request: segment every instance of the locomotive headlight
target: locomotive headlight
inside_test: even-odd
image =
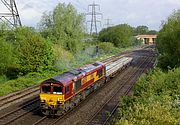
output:
[[[57,101],[58,104],[61,104],[60,98],[58,98]]]
[[[40,98],[41,102],[45,102],[46,100],[46,98],[42,98],[44,97]]]
[[[44,99],[40,101],[44,103],[46,101]]]

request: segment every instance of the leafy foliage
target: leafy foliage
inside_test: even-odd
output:
[[[103,42],[109,42],[113,43],[116,47],[126,47],[131,45],[130,37],[133,36],[133,28],[130,26],[126,24],[122,24],[112,27],[110,27],[106,29],[102,29],[104,30],[100,31],[99,36],[99,40]]]
[[[8,69],[10,66],[15,64],[15,59],[13,58],[13,54],[12,45],[8,43],[3,39],[1,37],[0,42],[0,74],[6,73]]]
[[[135,29],[135,33],[136,35],[140,35],[147,34],[147,33],[149,30],[147,26],[142,26],[144,25],[140,26],[137,26]]]
[[[53,60],[53,53],[52,46],[50,42],[50,41],[44,39],[37,33],[31,29],[29,28],[19,28],[17,29],[16,30],[16,42],[15,47],[16,45],[16,50],[18,59],[18,63],[22,72],[26,73],[31,72],[41,71],[42,69],[46,69],[50,66],[52,66]]]
[[[150,29],[146,26],[142,25],[143,26],[138,26],[135,28],[134,29],[134,33],[135,37],[137,35],[156,35],[158,32],[155,30],[148,30]]]
[[[124,97],[123,102],[123,103],[118,110],[118,112],[115,117],[110,124],[127,125],[178,125],[180,122],[179,114],[180,112],[180,80],[180,68],[177,68],[177,69],[170,71],[167,73],[165,73],[158,69],[152,72],[147,76],[142,76],[136,85],[134,91],[134,96],[130,97]]]
[[[112,53],[118,49],[114,47],[113,43],[107,42],[102,42],[98,44],[99,48],[102,54],[103,53]]]
[[[173,68],[176,67],[180,66],[180,10],[177,10],[179,11],[173,13],[163,25],[163,27],[160,31],[158,35],[158,38],[157,47],[160,54],[160,59],[159,66],[165,69],[167,69],[169,67]]]

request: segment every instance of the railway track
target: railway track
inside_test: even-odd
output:
[[[128,94],[131,90],[135,83],[134,81],[136,80],[138,76],[143,73],[151,62],[152,60],[152,58],[146,58],[144,62],[139,65],[138,70],[140,71],[136,72],[134,72],[131,74],[129,76],[127,72],[127,76],[124,80],[124,83],[128,83],[123,85],[122,85],[109,100],[106,100],[108,101],[104,103],[104,104],[96,113],[92,115],[92,118],[87,121],[88,122],[83,124],[90,125],[105,125],[110,118],[114,113],[118,107],[120,102],[119,97],[121,97]],[[144,63],[147,61],[149,63]],[[141,70],[140,68],[143,66],[143,67]]]
[[[0,123],[2,123],[2,125],[6,125],[9,124],[14,121],[22,117],[23,116],[24,116],[31,112],[35,110],[38,110],[39,108],[39,102],[38,104],[39,98],[35,98],[35,99],[32,100],[34,101],[31,101],[20,107],[5,114],[0,117]]]
[[[35,85],[35,86],[30,87],[26,89],[13,93],[6,96],[0,97],[0,110],[9,106],[12,104],[18,102],[16,101],[20,99],[24,99],[26,98],[30,96],[28,95],[34,95],[38,93],[39,91],[39,85]]]

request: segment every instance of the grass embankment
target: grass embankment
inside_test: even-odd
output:
[[[44,80],[50,78],[54,76],[62,73],[69,70],[80,67],[87,64],[94,62],[98,60],[102,60],[109,57],[113,55],[127,50],[131,50],[133,48],[131,47],[127,48],[125,48],[119,49],[115,48],[116,50],[112,52],[108,53],[101,53],[97,56],[91,56],[91,54],[83,53],[78,54],[74,57],[73,61],[67,61],[67,59],[68,57],[58,65],[58,70],[56,69],[51,71],[49,70],[41,72],[36,72],[30,73],[24,76],[20,76],[16,79],[12,80],[8,80],[5,76],[1,76],[0,79],[0,96],[6,95],[9,93],[24,89],[33,85],[39,84]],[[111,49],[113,49],[112,47]],[[107,51],[109,51],[108,49]]]
[[[142,76],[138,82],[137,83],[134,90],[134,95],[131,97],[124,97],[123,99],[123,103],[118,110],[116,114],[112,120],[109,124],[116,125],[179,125],[180,123],[180,68],[178,68],[167,72],[163,72],[159,69],[157,69],[151,72],[146,76]]]

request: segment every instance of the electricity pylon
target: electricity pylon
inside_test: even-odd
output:
[[[14,27],[21,26],[22,26],[20,18],[16,4],[15,0],[1,0],[1,3],[5,4],[4,5],[8,10],[8,12],[0,12],[0,19],[1,21],[6,23],[7,22]]]
[[[90,32],[90,34],[92,34],[94,29],[95,31],[96,35],[98,31],[97,26],[97,22],[99,22],[101,26],[101,21],[97,20],[97,16],[101,16],[102,18],[102,13],[96,12],[96,8],[98,7],[100,12],[100,5],[99,4],[95,4],[95,2],[92,3],[94,4],[89,4],[88,7],[88,13],[86,13],[86,15],[90,15],[91,16],[91,20],[87,21],[88,24],[88,21],[91,25]]]

